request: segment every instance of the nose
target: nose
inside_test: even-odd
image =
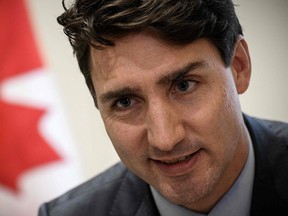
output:
[[[183,123],[181,119],[181,112],[173,105],[166,102],[158,102],[150,105],[148,109],[146,119],[147,134],[149,145],[159,150],[167,152],[173,150],[174,146],[181,142],[185,137],[185,129]]]

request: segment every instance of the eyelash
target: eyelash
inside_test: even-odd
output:
[[[187,77],[182,77],[173,82],[171,86],[172,90],[170,91],[174,94],[177,94],[177,92],[182,92],[179,94],[185,95],[190,93],[195,87],[198,83],[199,82],[189,76]],[[117,103],[124,99],[128,99],[136,101],[137,104],[137,100],[134,95],[124,95],[114,101],[113,102],[111,105],[111,109],[118,111],[124,111],[130,108],[132,106],[124,107],[117,106]],[[193,88],[187,91],[182,91],[178,89],[176,90],[178,84],[182,83],[180,82],[193,82],[195,83],[194,86],[191,87]]]
[[[193,91],[195,87],[198,83],[199,82],[195,80],[195,78],[188,76],[186,77],[182,77],[178,79],[174,82],[173,83],[172,88],[172,92],[175,93],[177,92],[175,91],[181,92],[181,94],[188,94],[192,91]],[[192,88],[186,91],[182,91],[178,89],[176,90],[178,84],[182,83],[180,82],[193,82],[194,84],[195,85],[191,87],[190,85],[189,88]]]
[[[117,106],[117,102],[118,103],[122,100],[127,99],[136,100],[135,97],[136,96],[130,95],[126,95],[124,96],[123,96],[119,98],[114,101],[113,102],[111,106],[111,107],[113,110],[122,111],[126,110],[130,108],[130,106],[128,107],[121,107]]]

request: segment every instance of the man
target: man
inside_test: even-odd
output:
[[[102,117],[108,134],[122,162],[86,183],[41,207],[39,215],[61,216],[92,215],[166,215],[231,215],[235,216],[254,215],[288,215],[288,171],[288,125],[283,123],[261,120],[244,115],[241,110],[238,95],[244,93],[248,88],[251,72],[251,65],[249,51],[231,1],[227,0],[160,0],[112,0],[108,1],[92,0],[77,0],[57,19],[68,36],[78,60],[79,66]]]

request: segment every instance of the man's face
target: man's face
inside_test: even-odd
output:
[[[134,34],[117,41],[115,47],[110,47],[103,50],[91,49],[91,60],[92,78],[95,88],[99,109],[109,136],[120,158],[129,169],[159,191],[171,201],[189,208],[200,209],[202,204],[214,202],[227,190],[238,175],[242,168],[247,156],[246,133],[238,98],[238,74],[234,68],[226,67],[217,50],[208,40],[200,39],[188,45],[179,47],[171,46],[161,42],[147,33]]]

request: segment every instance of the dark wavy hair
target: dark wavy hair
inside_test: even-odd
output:
[[[67,8],[64,0],[62,2],[65,12],[57,18],[58,23],[64,27],[64,32],[69,38],[71,44],[76,55],[80,69],[84,76],[88,87],[97,106],[95,92],[90,73],[89,59],[91,46],[98,49],[103,49],[107,46],[113,46],[116,39],[126,35],[144,30],[151,30],[160,36],[163,41],[173,44],[184,45],[192,42],[199,38],[207,38],[217,47],[226,66],[230,66],[233,53],[238,36],[243,34],[241,26],[235,13],[234,6],[232,0],[77,0]]]

